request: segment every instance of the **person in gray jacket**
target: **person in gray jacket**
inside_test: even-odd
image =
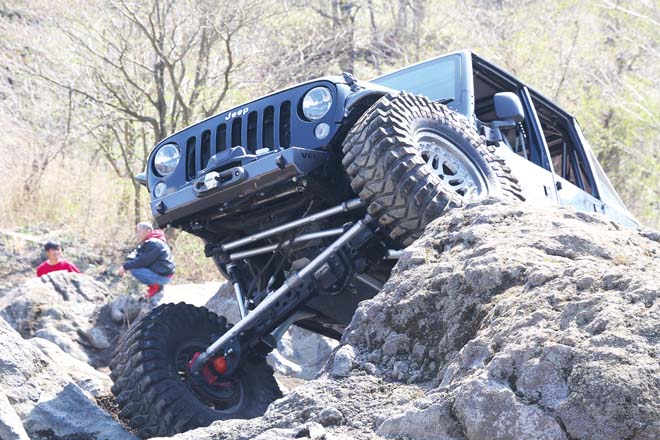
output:
[[[174,273],[176,267],[163,230],[156,229],[148,222],[139,222],[136,227],[136,236],[138,243],[137,247],[127,258],[119,270],[119,274],[123,276],[128,270],[139,282],[148,285],[147,298],[151,298],[162,291],[164,285],[170,282]]]

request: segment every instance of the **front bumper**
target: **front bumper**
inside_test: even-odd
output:
[[[191,220],[212,209],[222,210],[232,202],[267,191],[276,186],[305,176],[321,167],[328,160],[328,153],[323,151],[294,147],[283,150],[270,152],[258,156],[248,155],[241,156],[250,159],[236,161],[235,158],[230,162],[231,166],[227,166],[227,162],[221,162],[202,171],[194,181],[178,190],[159,199],[152,200],[151,205],[152,212],[157,223],[161,227],[172,225],[177,226],[185,220]]]

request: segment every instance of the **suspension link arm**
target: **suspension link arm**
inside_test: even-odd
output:
[[[246,237],[241,239],[226,243],[221,246],[221,251],[226,252],[258,241],[289,230],[312,224],[319,220],[341,213],[350,211],[362,207],[363,203],[359,198],[355,198],[336,206],[299,219]]]
[[[245,299],[240,282],[238,272],[235,264],[229,264],[227,267],[227,272],[233,287],[241,318],[242,320],[247,314],[246,303]]]
[[[218,353],[225,350],[230,344],[242,334],[251,330],[265,314],[270,313],[271,307],[280,301],[284,301],[288,293],[303,284],[307,278],[311,276],[335,253],[349,242],[361,232],[366,229],[373,220],[371,216],[365,214],[365,217],[357,222],[305,266],[285,280],[282,286],[267,296],[253,311],[248,314],[211,345],[195,359],[191,367],[191,372],[197,374],[208,360]],[[276,317],[272,322],[277,322]]]

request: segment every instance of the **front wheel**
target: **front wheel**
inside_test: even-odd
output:
[[[120,416],[129,421],[129,425],[137,429],[139,437],[167,436],[209,424],[216,420],[257,417],[263,414],[271,402],[282,396],[274,377],[272,368],[267,365],[263,357],[245,360],[230,379],[216,380],[209,376],[189,374],[188,367],[195,354],[202,351],[228,330],[225,318],[219,317],[205,308],[181,303],[161,305],[135,324],[122,338],[114,353],[110,366],[114,383],[112,391],[120,408]]]
[[[427,224],[453,206],[488,196],[523,200],[517,180],[501,158],[495,154],[495,147],[487,144],[464,116],[437,102],[433,102],[422,96],[401,93],[383,97],[364,113],[347,135],[343,143],[343,165],[349,177],[352,188],[366,204],[368,211],[389,233],[390,237],[406,247],[420,236]]]

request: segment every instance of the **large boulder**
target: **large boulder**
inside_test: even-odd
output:
[[[220,422],[176,437],[184,439],[240,439],[276,435],[280,438],[314,438],[306,424],[313,422],[323,426],[325,438],[373,439],[377,438],[452,439],[660,439],[660,263],[660,233],[625,229],[600,217],[562,209],[503,204],[490,201],[453,210],[430,225],[423,236],[405,251],[380,295],[360,305],[339,349],[322,374],[271,405],[264,417],[247,421]]]
[[[0,315],[5,319],[25,338],[38,337],[51,341],[67,353],[82,361],[97,366],[107,365],[114,342],[125,327],[124,323],[113,321],[111,308],[107,303],[111,295],[105,286],[87,275],[63,272],[50,273],[40,278],[31,278],[4,294],[0,299]]]
[[[268,357],[268,362],[276,372],[283,376],[308,380],[315,378],[323,367],[332,353],[333,350],[339,342],[293,325],[282,337],[278,342],[277,347]]]
[[[0,407],[3,407],[0,418],[0,432],[3,438],[22,438],[25,430],[32,440],[60,440],[77,438],[93,440],[110,439],[135,439],[132,435],[109,415],[97,406],[92,395],[76,383],[93,383],[96,378],[94,373],[86,377],[82,369],[72,372],[77,376],[76,380],[68,374],[67,370],[78,362],[74,359],[64,359],[68,355],[49,345],[52,357],[46,354],[38,347],[43,344],[24,339],[4,320],[0,318]],[[22,427],[17,424],[17,418],[21,421]],[[7,402],[10,407],[5,409]]]
[[[31,343],[39,349],[62,371],[66,372],[74,381],[79,387],[95,398],[106,396],[111,394],[112,382],[108,375],[102,372],[64,352],[61,348],[52,342],[41,338],[36,337],[29,340]]]

